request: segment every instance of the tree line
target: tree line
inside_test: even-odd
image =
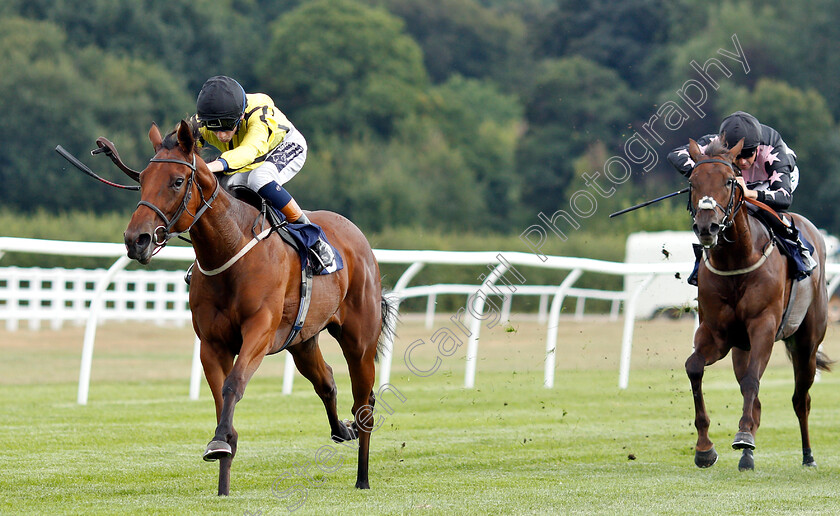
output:
[[[38,210],[124,212],[134,208],[136,195],[97,185],[70,168],[52,149],[59,143],[102,173],[116,173],[106,160],[86,155],[99,135],[113,140],[127,164],[140,170],[152,153],[146,135],[153,120],[166,129],[193,113],[196,94],[205,79],[218,73],[233,76],[250,92],[267,92],[306,136],[311,148],[305,169],[287,186],[305,209],[331,209],[350,217],[368,232],[407,226],[447,231],[476,230],[515,233],[568,204],[569,197],[585,183],[584,175],[600,170],[609,156],[620,154],[629,137],[641,128],[689,80],[699,78],[691,62],[702,63],[737,38],[749,63],[749,73],[718,78],[703,107],[705,114],[662,136],[656,166],[623,182],[603,205],[615,208],[680,188],[684,180],[663,159],[669,149],[717,129],[721,119],[734,110],[746,110],[778,129],[797,154],[802,177],[792,207],[828,230],[840,231],[840,209],[834,200],[840,191],[839,73],[840,3],[829,0],[782,1],[592,0],[168,0],[7,0],[0,5],[0,108],[5,159],[0,160],[0,207],[25,214]],[[606,210],[589,222],[605,229]]]

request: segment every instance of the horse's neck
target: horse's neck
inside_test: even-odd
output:
[[[758,232],[754,232],[746,208],[742,208],[736,214],[732,226],[720,234],[718,244],[709,253],[712,264],[717,268],[729,270],[749,267],[758,259],[763,250],[760,244],[761,236]]]
[[[233,198],[229,193],[220,187],[220,191],[211,208],[207,209],[190,231],[190,235],[197,258],[204,268],[215,268],[225,262],[247,243],[252,237],[251,228],[256,216],[247,206]],[[209,198],[207,191],[211,192],[217,187],[214,180],[209,188],[204,184],[200,185],[205,193],[205,198]]]

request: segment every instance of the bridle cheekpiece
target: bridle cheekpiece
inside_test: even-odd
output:
[[[195,181],[196,165],[196,155],[192,152],[192,162],[169,158],[151,158],[149,163],[173,163],[186,166],[191,170],[187,182],[184,196],[178,209],[172,216],[171,221],[161,209],[149,202],[144,200],[139,201],[137,207],[146,206],[155,212],[163,221],[165,225],[157,226],[153,234],[154,243],[156,247],[154,254],[158,252],[174,237],[185,238],[180,235],[189,231],[203,214],[211,205],[218,195],[220,190],[220,182],[216,180],[216,187],[209,199],[205,199],[200,185]],[[202,204],[195,214],[189,214],[194,218],[189,227],[179,232],[171,232],[172,228],[184,213],[188,213],[188,204],[191,199],[193,183],[201,196]]]

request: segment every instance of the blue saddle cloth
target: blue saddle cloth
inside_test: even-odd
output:
[[[341,270],[344,266],[342,257],[336,248],[330,243],[321,227],[316,224],[288,224],[283,226],[298,244],[297,250],[301,261],[302,271],[312,260],[310,253],[310,248],[320,239],[328,243],[332,249],[335,258],[333,263],[329,268],[321,270],[317,275],[326,275]],[[313,270],[318,270],[318,265],[313,264]]]

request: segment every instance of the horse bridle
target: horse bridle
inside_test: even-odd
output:
[[[193,152],[191,163],[180,159],[164,158],[151,158],[149,163],[173,163],[187,166],[190,170],[185,193],[180,206],[170,220],[163,211],[148,201],[142,200],[138,202],[137,207],[145,206],[153,210],[164,222],[165,226],[161,225],[156,227],[153,234],[153,242],[157,247],[154,252],[156,253],[166,245],[171,238],[178,236],[189,231],[218,196],[220,189],[220,183],[216,178],[216,187],[209,199],[205,199],[200,184],[194,180],[196,171],[196,156]],[[188,204],[191,198],[193,184],[195,184],[201,198],[202,205],[193,216],[193,220],[188,228],[180,232],[174,232],[170,231],[184,213],[188,213]],[[164,230],[159,238],[159,230]]]
[[[734,218],[744,203],[744,195],[743,188],[737,180],[733,178],[727,181],[730,188],[730,194],[728,203],[725,209],[720,206],[714,198],[708,196],[699,200],[697,208],[692,205],[692,189],[693,187],[689,179],[689,191],[688,210],[694,219],[698,210],[707,209],[720,210],[723,214],[721,235],[726,238],[723,234],[734,222]],[[692,171],[700,165],[708,163],[721,163],[727,165],[735,172],[736,176],[740,175],[738,170],[733,163],[717,158],[703,159],[694,164]],[[740,200],[735,205],[735,199],[736,186],[741,192]]]

